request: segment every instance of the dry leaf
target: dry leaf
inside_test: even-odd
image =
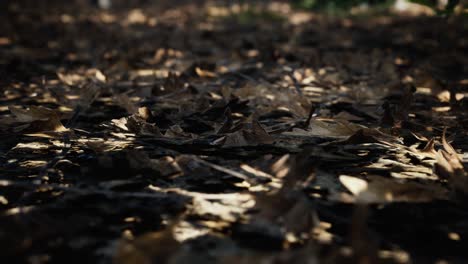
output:
[[[433,185],[416,183],[417,182],[407,182],[401,183],[397,182],[393,179],[389,179],[381,177],[375,176],[369,181],[350,176],[343,175],[339,177],[340,182],[354,195],[356,202],[365,204],[370,203],[408,202],[428,202],[433,200],[446,199],[447,192],[441,187]]]
[[[436,152],[434,147],[435,143],[435,138],[432,138],[431,140],[427,142],[427,143],[421,152],[432,154],[434,154],[434,155],[438,152]]]
[[[28,123],[27,126],[22,126],[18,131],[30,133],[41,132],[65,132],[70,130],[66,129],[61,122],[59,117],[56,112],[50,109],[44,107],[36,106],[32,106],[28,109],[23,109],[19,107],[10,106],[9,110],[15,115],[17,122]]]
[[[103,83],[105,83],[107,81],[107,77],[99,70],[98,69],[94,69],[95,71],[94,78],[99,81]]]
[[[448,179],[449,185],[454,191],[459,192],[466,194],[468,193],[468,176],[463,165],[462,161],[453,147],[446,139],[446,129],[444,129],[442,137],[443,150],[439,150],[436,154],[436,159],[437,161],[435,169],[436,172],[440,177]]]
[[[222,147],[230,147],[251,146],[255,146],[261,144],[272,144],[274,141],[272,137],[265,131],[258,121],[252,120],[251,124],[242,124],[242,129],[229,134],[225,136],[225,140]]]
[[[57,76],[61,81],[67,85],[72,86],[84,81],[85,79],[85,77],[81,75],[72,73],[68,74],[58,72],[57,75]]]
[[[165,137],[174,138],[184,138],[193,139],[197,137],[195,134],[185,132],[179,125],[174,125],[167,129],[165,134],[164,135]]]
[[[306,130],[298,128],[294,128],[292,132],[284,132],[283,135],[296,136],[310,136],[333,137],[346,137],[352,135],[357,131],[363,127],[345,120],[325,119],[315,119],[310,122],[309,130]]]
[[[212,78],[216,77],[216,73],[211,71],[200,69],[202,68],[197,67],[196,66],[195,71],[197,74],[199,76],[203,78]]]
[[[170,226],[163,230],[163,231],[148,233],[141,236],[132,241],[124,240],[121,241],[114,257],[114,262],[117,264],[140,264],[161,263],[165,263],[179,250],[180,244],[174,237],[173,232],[173,226]]]
[[[403,143],[401,139],[384,133],[380,131],[377,129],[369,128],[365,128],[367,129],[361,129],[348,138],[345,142],[349,144],[373,143],[399,144]]]
[[[219,134],[228,133],[232,128],[234,123],[232,117],[231,118],[232,113],[229,107],[227,107],[224,113],[225,118],[222,126],[218,129],[217,134]]]
[[[144,120],[138,115],[131,115],[131,116],[118,119],[111,120],[111,123],[115,126],[125,131],[139,135],[143,135],[160,137],[162,134],[159,129],[155,124],[148,123]]]
[[[156,161],[154,169],[158,171],[161,175],[162,177],[167,178],[175,178],[184,174],[183,170],[182,169],[178,163],[174,158],[169,156],[166,156],[161,158]]]

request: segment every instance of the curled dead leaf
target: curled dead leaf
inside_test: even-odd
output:
[[[436,174],[440,177],[448,180],[449,185],[453,191],[458,192],[465,194],[468,194],[468,175],[464,167],[461,159],[451,144],[447,141],[446,136],[446,129],[444,129],[442,137],[443,150],[439,150],[436,154],[436,162],[435,170]]]
[[[430,140],[429,140],[423,149],[422,152],[427,153],[434,154],[434,155],[438,152],[436,152],[434,147],[435,145],[435,139],[433,138]]]

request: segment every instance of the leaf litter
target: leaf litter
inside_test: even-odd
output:
[[[144,7],[101,10],[85,5],[54,3],[51,10],[24,2],[5,4],[10,16],[0,16],[3,27],[0,48],[0,76],[3,96],[0,100],[0,228],[1,258],[30,263],[51,263],[75,261],[99,263],[466,263],[466,202],[468,190],[467,157],[466,73],[466,27],[462,16],[443,21],[433,17],[404,17],[381,15],[364,18],[334,18],[293,9],[286,3],[250,4],[248,24],[235,19],[246,14],[244,8],[235,5],[146,3]],[[263,9],[280,14],[281,19],[270,20],[256,13]]]

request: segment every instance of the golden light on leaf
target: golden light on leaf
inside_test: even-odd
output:
[[[141,9],[133,9],[128,13],[127,18],[125,22],[129,25],[136,24],[142,24],[146,23],[147,19],[148,19]]]
[[[4,197],[6,196],[0,195],[0,204],[5,205],[7,205],[9,203],[7,199]]]
[[[448,237],[450,240],[457,241],[461,240],[461,238],[459,234],[454,232],[449,232],[448,235]]]

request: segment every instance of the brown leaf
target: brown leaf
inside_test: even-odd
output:
[[[263,128],[257,120],[252,120],[251,124],[242,124],[242,129],[238,131],[226,135],[223,145],[225,147],[253,146],[263,144],[273,144],[274,140]]]
[[[174,125],[167,129],[165,134],[164,135],[165,137],[176,138],[185,138],[192,139],[196,138],[196,135],[191,133],[186,132],[178,125]]]
[[[196,74],[200,77],[205,78],[213,78],[217,76],[215,72],[210,71],[201,69],[200,67],[196,67],[195,70]]]
[[[175,178],[184,174],[183,170],[182,169],[179,165],[177,161],[173,158],[169,156],[165,156],[157,160],[156,165],[158,166],[155,166],[161,175],[162,177],[169,178]]]
[[[58,79],[67,85],[71,86],[76,85],[76,84],[85,80],[85,76],[84,76],[77,74],[70,73],[68,74],[58,72],[57,75]]]
[[[141,236],[132,241],[124,240],[121,241],[114,257],[114,262],[118,264],[135,264],[158,263],[165,263],[176,253],[180,246],[180,243],[174,238],[172,225],[161,231],[148,233]]]
[[[138,115],[144,120],[148,122],[152,122],[155,119],[151,111],[148,107],[144,106],[145,107],[139,107],[138,110]]]
[[[30,109],[24,109],[20,107],[16,106],[9,106],[9,108],[10,112],[14,114],[18,122],[30,122],[38,120],[42,120],[44,121],[48,119],[51,114],[55,114],[56,113],[52,110],[44,107],[36,106],[32,106],[28,108]]]
[[[371,180],[368,181],[355,177],[343,175],[339,177],[340,182],[353,194],[356,202],[365,204],[397,202],[427,202],[440,199],[446,199],[446,191],[442,188],[438,186],[413,182],[409,182],[399,183],[392,179],[388,179],[383,177],[373,176]]]
[[[444,129],[442,137],[443,150],[439,150],[436,154],[436,162],[435,171],[437,175],[442,178],[448,179],[449,185],[455,192],[460,192],[466,194],[468,193],[468,176],[463,165],[462,161],[453,147],[446,139],[446,129]]]
[[[115,126],[125,131],[139,135],[157,136],[158,137],[163,136],[159,129],[155,124],[148,123],[142,119],[139,115],[131,115],[131,116],[118,119],[111,120],[111,123]]]
[[[386,134],[378,130],[378,129],[367,128],[365,129],[361,129],[351,136],[346,140],[346,143],[351,144],[372,143],[392,143],[390,144],[398,143],[402,143],[400,139],[396,137]]]
[[[310,129],[306,130],[298,128],[294,128],[291,132],[284,132],[283,135],[296,136],[312,136],[335,137],[346,137],[352,135],[360,129],[363,129],[363,126],[358,125],[352,123],[345,120],[329,119],[315,119],[310,121]]]
[[[433,154],[435,155],[436,153],[434,146],[435,144],[435,138],[431,138],[433,139],[429,140],[423,149],[422,152]]]
[[[273,174],[278,178],[283,178],[288,174],[290,169],[289,166],[289,162],[290,156],[291,155],[288,154],[284,155],[275,162],[272,164],[271,169]]]
[[[252,139],[257,141],[258,143],[263,144],[272,144],[274,140],[273,139],[263,128],[257,120],[252,120],[252,131],[251,136],[252,134]]]
[[[231,130],[233,125],[233,121],[232,116],[231,118],[232,113],[229,107],[227,107],[224,113],[225,118],[223,124],[219,130],[218,129],[217,134],[220,134],[227,133]]]
[[[442,138],[442,142],[444,150],[451,155],[455,156],[457,159],[461,161],[459,158],[457,153],[451,144],[447,141],[446,136],[446,134],[447,128],[444,128]]]
[[[23,109],[19,107],[10,106],[9,108],[11,112],[15,115],[17,122],[28,123],[27,126],[20,127],[19,131],[30,133],[41,132],[65,132],[70,130],[66,129],[61,122],[59,117],[56,112],[50,109],[44,107],[36,106],[32,106],[28,109]]]

